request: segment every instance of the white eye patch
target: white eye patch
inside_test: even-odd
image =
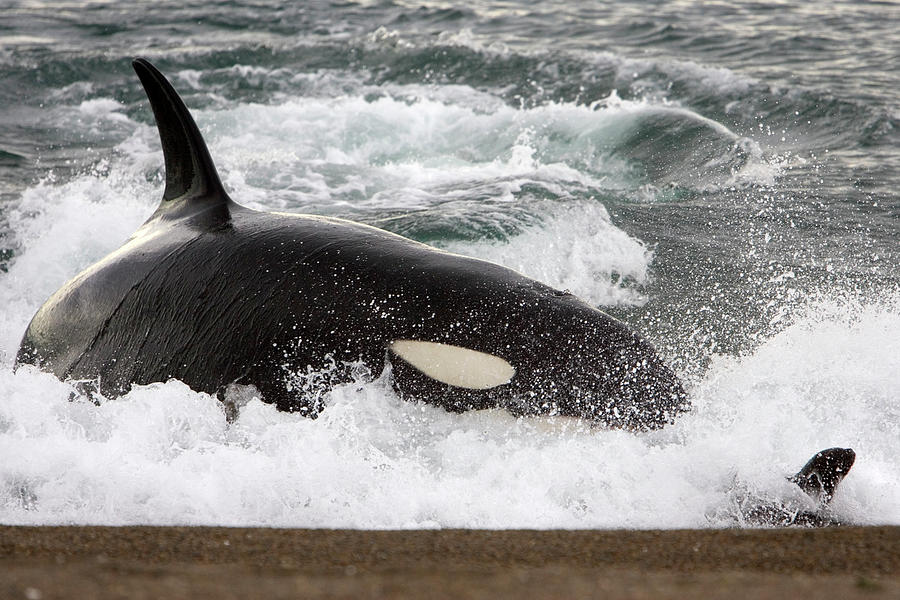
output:
[[[456,387],[478,390],[488,389],[508,383],[515,374],[515,368],[505,360],[497,356],[457,346],[439,343],[413,340],[395,340],[389,345],[389,350],[427,376],[437,381]]]

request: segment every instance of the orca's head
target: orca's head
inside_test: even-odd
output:
[[[613,320],[600,337],[594,330],[581,331],[582,336],[524,336],[525,343],[498,347],[474,343],[468,346],[419,340],[394,340],[389,347],[394,385],[401,393],[439,405],[454,412],[503,406],[516,415],[555,415],[577,417],[613,427],[635,430],[657,429],[674,421],[675,417],[689,408],[686,392],[677,376],[659,357],[649,343]]]
[[[568,327],[571,337],[553,336],[531,349],[521,351],[510,361],[517,369],[517,378],[510,381],[516,388],[516,397],[523,401],[519,411],[523,414],[548,413],[581,418],[612,427],[636,431],[660,428],[673,422],[677,416],[689,409],[689,401],[683,385],[673,370],[667,366],[648,342],[611,317],[599,327],[596,321],[584,327]]]

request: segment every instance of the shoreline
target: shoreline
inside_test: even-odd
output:
[[[313,597],[320,598],[399,597],[495,598],[528,595],[544,597],[584,597],[596,595],[636,598],[665,598],[699,594],[729,598],[768,598],[820,592],[839,597],[897,597],[900,593],[900,527],[843,527],[810,529],[619,530],[332,530],[196,527],[0,526],[0,596],[7,598],[180,598]]]

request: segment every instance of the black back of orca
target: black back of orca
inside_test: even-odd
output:
[[[226,194],[201,136],[186,107],[164,76],[144,59],[133,63],[152,104],[165,154],[166,186],[161,206],[124,245],[65,284],[38,310],[23,339],[16,362],[38,364],[61,378],[97,380],[105,395],[124,394],[132,385],[178,378],[197,390],[216,394],[232,382],[252,384],[280,408],[314,414],[318,409],[291,382],[290,374],[360,360],[377,376],[390,360],[394,385],[401,394],[456,411],[502,406],[517,414],[555,414],[584,417],[616,427],[659,428],[688,407],[682,384],[647,342],[618,321],[575,298],[498,265],[445,252],[372,227],[340,219],[252,211],[233,202]]]

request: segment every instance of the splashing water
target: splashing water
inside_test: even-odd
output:
[[[379,5],[233,7],[196,5],[110,4],[94,12],[48,11],[39,2],[16,7],[0,50],[0,190],[0,523],[210,524],[324,527],[717,527],[741,524],[746,499],[803,504],[797,488],[785,479],[822,447],[852,446],[858,458],[831,505],[838,520],[860,524],[900,524],[900,279],[897,237],[897,130],[895,51],[897,28],[862,3],[827,12],[809,3],[785,3],[775,12],[721,4],[699,8],[617,3],[614,11],[573,2],[528,8],[477,2],[463,11]],[[398,399],[384,375],[364,376],[320,396],[326,407],[317,420],[277,412],[247,389],[229,391],[233,419],[220,401],[172,381],[136,388],[120,399],[95,398],[30,367],[12,370],[15,353],[28,321],[44,300],[69,278],[120,245],[156,207],[163,189],[162,157],[146,102],[124,58],[136,52],[160,61],[194,112],[232,197],[252,208],[339,216],[366,222],[446,249],[498,262],[603,307],[651,339],[687,382],[694,409],[665,430],[635,435],[554,418],[515,419],[501,410],[455,414]],[[797,28],[815,26],[822,37],[796,36]],[[327,373],[298,374],[304,382],[329,377]]]

